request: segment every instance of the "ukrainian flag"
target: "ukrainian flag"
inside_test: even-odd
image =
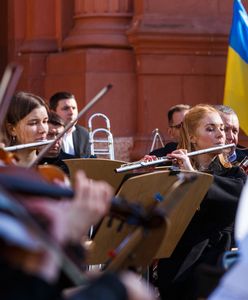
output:
[[[224,104],[233,108],[239,117],[240,126],[247,136],[248,134],[248,17],[244,7],[243,6],[241,0],[235,0],[233,10],[233,18],[231,31],[229,41],[226,75],[225,85],[224,100]]]

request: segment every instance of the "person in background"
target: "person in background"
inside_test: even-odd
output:
[[[3,143],[4,141],[5,146],[11,146],[45,141],[47,139],[48,127],[48,108],[44,100],[40,97],[36,95],[30,93],[24,92],[19,92],[13,96],[4,122],[3,134],[4,138]],[[31,147],[18,150],[16,154],[18,158],[17,165],[22,166],[27,166],[35,160],[37,156],[37,148],[29,148]]]
[[[234,143],[237,147],[238,148],[233,148],[231,153],[229,155],[229,161],[234,164],[239,164],[247,155],[248,157],[248,150],[244,149],[241,149],[245,147],[239,145],[238,143],[239,129],[239,122],[238,117],[234,110],[231,108],[227,106],[223,105],[216,105],[215,108],[219,111],[224,123],[225,127],[226,140],[226,144],[229,144]]]
[[[158,157],[166,156],[167,154],[172,152],[172,151],[176,150],[178,143],[180,132],[181,125],[185,115],[190,108],[190,106],[185,104],[178,104],[176,105],[171,107],[168,112],[167,114],[168,120],[168,126],[169,124],[168,133],[169,136],[172,140],[172,142],[167,143],[164,147],[157,149],[156,149],[150,153],[150,155],[154,155]]]
[[[70,159],[75,158],[75,156],[65,153],[62,149],[62,138],[60,138],[49,150],[44,157],[40,160],[39,164],[43,165],[44,164],[50,164],[55,165],[59,167],[68,175],[69,175],[69,170],[67,166],[63,161],[65,159]],[[49,128],[47,136],[47,139],[52,140],[56,138],[61,132],[63,132],[65,126],[63,121],[56,113],[51,111],[48,116],[49,116],[48,122]]]
[[[77,124],[76,124],[63,136],[62,148],[64,152],[73,155],[77,157],[89,157],[90,155],[89,135],[87,130],[83,127]],[[76,100],[73,94],[66,92],[58,92],[51,96],[49,101],[49,105],[51,110],[58,114],[63,120],[66,125],[76,119],[78,115],[78,109]]]

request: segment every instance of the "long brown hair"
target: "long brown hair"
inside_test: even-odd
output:
[[[215,113],[219,114],[218,110],[216,110],[213,106],[206,104],[199,104],[189,109],[186,114],[182,123],[182,126],[180,130],[180,138],[178,146],[179,149],[185,149],[189,152],[195,151],[196,150],[194,145],[191,141],[190,136],[194,135],[196,131],[199,126],[201,120],[209,113]],[[223,162],[227,162],[227,160],[226,155],[219,154],[219,158],[223,166],[227,167],[231,167],[231,164],[227,164],[223,165]],[[195,160],[192,156],[191,161],[194,167],[197,165]]]

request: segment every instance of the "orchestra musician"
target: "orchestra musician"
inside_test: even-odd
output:
[[[19,92],[13,96],[5,119],[3,131],[3,137],[5,146],[9,146],[32,143],[40,141],[44,141],[47,139],[48,127],[48,108],[44,100],[40,97],[36,95],[30,93],[24,92]],[[36,159],[37,155],[37,148],[25,148],[18,151],[18,159],[17,164],[20,166],[26,166]]]
[[[146,285],[134,274],[127,272],[122,272],[118,276],[110,273],[97,276],[88,282],[87,286],[82,289],[79,288],[65,298],[60,286],[60,280],[62,261],[56,251],[52,251],[51,246],[46,247],[38,242],[39,236],[36,231],[26,227],[26,222],[21,222],[13,212],[10,204],[7,210],[0,202],[0,276],[1,280],[0,291],[0,298],[6,300],[22,299],[43,300],[67,299],[72,300],[101,300],[105,299],[142,300],[150,300],[154,299],[152,291],[147,289]],[[17,172],[9,173],[9,181],[4,180],[4,176],[0,178],[1,197],[11,196],[21,202],[28,211],[36,219],[43,217],[43,228],[44,226],[44,217],[48,222],[49,234],[61,247],[69,242],[80,242],[82,236],[88,232],[89,226],[98,221],[109,209],[113,193],[112,189],[108,184],[87,179],[82,171],[78,172],[76,176],[75,195],[73,199],[62,198],[58,201],[51,200],[55,193],[58,198],[61,187],[51,184],[41,184],[40,190],[35,190],[29,179],[24,176],[31,170],[25,169],[18,178]],[[14,203],[13,198],[8,200]],[[17,184],[20,179],[22,184]]]
[[[179,104],[172,106],[168,111],[167,115],[168,125],[168,134],[171,140],[171,142],[167,143],[164,147],[157,149],[156,149],[150,153],[150,155],[154,155],[158,157],[166,156],[167,154],[172,152],[172,151],[176,150],[178,143],[178,142],[180,135],[180,128],[185,115],[190,108],[190,106],[185,104]]]
[[[239,120],[237,115],[233,109],[225,105],[216,105],[215,107],[219,112],[222,118],[225,127],[226,141],[227,144],[234,143],[237,145],[237,149],[233,149],[233,150],[229,155],[228,159],[232,164],[237,165],[242,162],[244,158],[248,156],[248,151],[242,146],[238,144],[239,126]]]
[[[39,164],[51,164],[60,167],[68,176],[69,174],[69,170],[67,166],[63,161],[65,159],[71,159],[76,157],[74,156],[64,152],[62,149],[62,138],[61,138],[57,140],[57,141],[47,152],[44,157],[40,160]],[[48,122],[49,128],[47,136],[48,141],[49,139],[54,140],[57,136],[59,134],[64,131],[64,129],[65,125],[63,121],[55,112],[51,111],[50,111],[48,116],[49,116]]]
[[[62,147],[63,151],[77,157],[90,157],[90,152],[89,135],[87,130],[83,127],[77,124],[73,124],[75,125],[63,136]],[[69,92],[58,92],[50,97],[49,101],[49,105],[50,109],[59,115],[63,120],[66,125],[76,119],[78,115],[78,109],[77,102],[74,95]]]
[[[182,169],[186,170],[207,172],[213,175],[213,183],[179,242],[170,258],[166,259],[161,259],[158,264],[157,274],[158,278],[157,283],[160,293],[162,299],[195,299],[202,296],[206,297],[214,286],[204,286],[202,291],[197,290],[197,272],[199,272],[201,265],[206,264],[215,266],[218,262],[218,259],[225,250],[230,250],[235,244],[233,236],[233,232],[234,220],[240,194],[246,179],[245,173],[238,167],[234,167],[229,163],[225,153],[211,153],[190,157],[187,156],[187,152],[203,149],[225,144],[225,134],[223,122],[217,110],[211,106],[202,104],[191,108],[184,117],[178,149],[174,151],[168,156]]]

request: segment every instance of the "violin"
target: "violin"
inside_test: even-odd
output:
[[[248,157],[246,156],[240,163],[239,165],[242,170],[248,175]]]
[[[49,251],[56,255],[57,259],[62,261],[62,269],[76,285],[88,284],[88,278],[82,274],[81,270],[75,265],[57,242],[52,239],[49,233],[49,217],[42,214],[42,210],[37,216],[37,211],[33,210],[35,207],[35,199],[32,197],[30,202],[27,195],[33,196],[38,195],[44,197],[48,196],[56,198],[60,196],[68,196],[72,197],[74,194],[66,194],[64,188],[43,182],[43,178],[32,169],[28,169],[19,167],[11,167],[3,167],[0,176],[1,195],[0,200],[0,212],[6,212],[20,222],[20,226],[25,227],[29,237],[32,233],[32,240],[35,239],[39,246],[35,250],[30,246],[26,245],[27,249],[21,248],[19,252],[15,246],[7,255],[15,255],[14,262],[19,265],[33,262],[34,265],[38,262],[44,250]],[[128,202],[119,198],[113,198],[111,208],[111,215],[127,223],[132,218],[132,224],[140,228],[152,229],[153,228],[163,228],[164,216],[159,211],[145,212],[144,208],[135,204],[128,204]],[[115,259],[115,264],[121,261],[121,256]],[[143,229],[138,229],[138,232],[143,232]],[[136,237],[134,235],[128,243]]]
[[[1,192],[0,211],[6,212],[12,216],[15,217],[18,222],[20,222],[19,226],[24,227],[28,236],[32,233],[32,238],[36,240],[36,250],[32,249],[30,242],[25,245],[27,247],[20,246],[12,240],[12,244],[15,247],[7,247],[9,252],[7,253],[11,263],[14,263],[18,266],[22,266],[25,270],[31,263],[35,264],[39,261],[40,255],[45,251],[52,253],[56,257],[58,262],[61,261],[61,268],[67,275],[73,283],[77,285],[86,284],[88,281],[84,275],[65,253],[58,243],[53,239],[50,236],[42,227],[37,220],[37,216],[32,216],[28,211],[21,201],[16,200],[18,195],[15,192],[14,196],[2,189],[1,188]],[[14,259],[12,254],[15,254]]]

